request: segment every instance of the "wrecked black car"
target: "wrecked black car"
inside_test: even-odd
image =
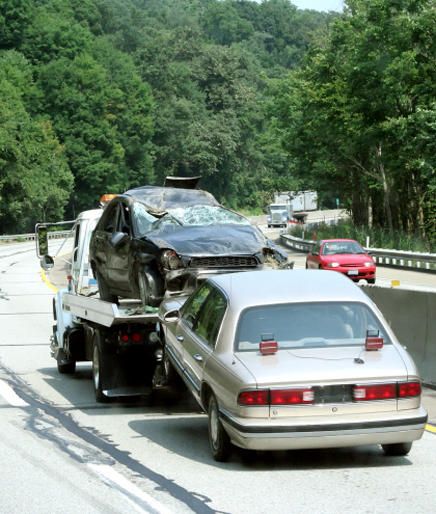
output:
[[[117,303],[118,297],[138,299],[146,305],[157,306],[166,295],[190,294],[200,282],[213,274],[269,268],[280,268],[291,267],[287,260],[287,255],[262,234],[259,228],[251,224],[248,219],[222,206],[211,194],[201,190],[166,187],[145,186],[130,190],[112,199],[106,208],[93,233],[90,246],[90,262],[94,275],[98,282],[101,299]]]

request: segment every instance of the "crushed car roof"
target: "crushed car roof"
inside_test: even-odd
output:
[[[193,189],[187,189],[152,186],[145,186],[129,190],[123,194],[131,196],[148,206],[153,210],[159,212],[163,212],[169,209],[173,208],[196,205],[201,205],[220,206],[221,204],[209,193],[205,191]]]

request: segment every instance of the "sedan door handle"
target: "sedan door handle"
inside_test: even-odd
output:
[[[199,354],[195,354],[194,357],[195,360],[199,362],[203,362],[203,357]]]
[[[184,341],[184,337],[181,335],[177,335],[176,337],[179,342],[183,342]]]

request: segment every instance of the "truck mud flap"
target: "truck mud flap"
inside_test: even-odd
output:
[[[151,394],[152,390],[151,383],[151,377],[145,372],[144,365],[144,360],[141,359],[142,363],[142,369],[138,369],[138,356],[133,353],[121,355],[110,351],[103,345],[101,356],[101,383],[103,392],[108,398],[131,396],[145,396]]]

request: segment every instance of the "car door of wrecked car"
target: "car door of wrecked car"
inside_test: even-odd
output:
[[[110,240],[115,230],[118,218],[118,204],[111,204],[106,209],[102,217],[95,230],[92,240],[94,259],[97,265],[97,272],[101,274],[104,280],[109,284],[109,265],[108,260],[110,253]]]
[[[184,347],[183,360],[186,373],[193,384],[198,394],[200,394],[201,385],[210,356],[214,349],[219,331],[227,306],[227,302],[224,296],[218,289],[214,288],[204,302],[199,312],[193,327],[186,335]]]

